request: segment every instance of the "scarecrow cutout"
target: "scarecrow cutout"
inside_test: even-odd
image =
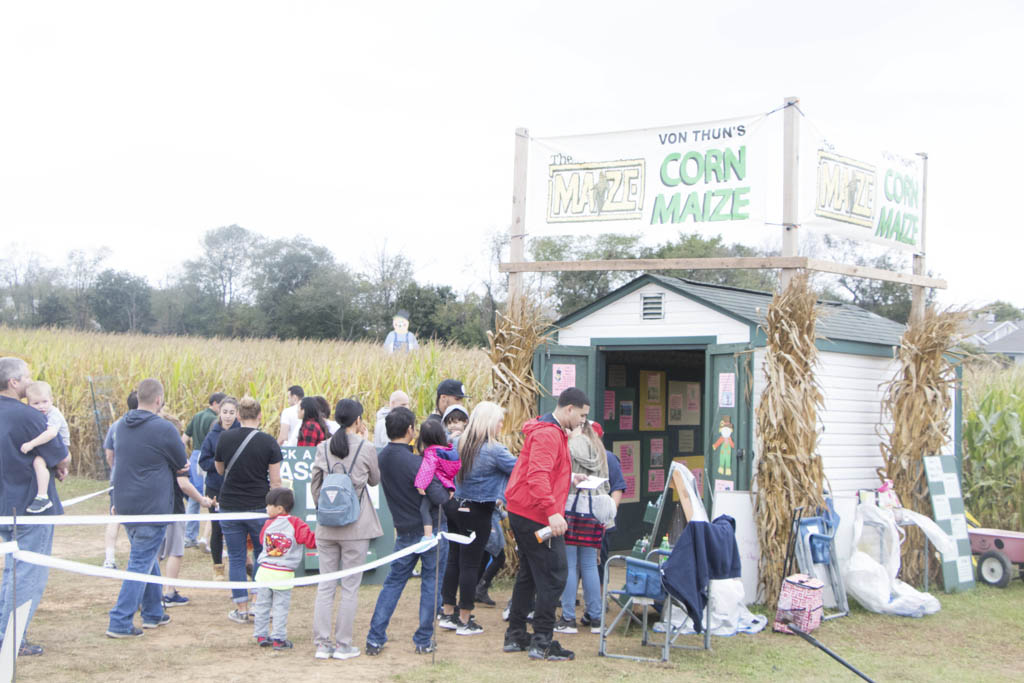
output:
[[[720,447],[718,461],[718,474],[729,476],[732,474],[731,468],[732,452],[735,445],[731,437],[733,431],[733,427],[730,416],[726,415],[722,419],[719,426],[720,436],[711,447],[716,450]]]
[[[404,310],[400,310],[393,316],[393,331],[388,333],[383,346],[386,352],[391,353],[402,351],[409,351],[419,348],[415,335],[409,331],[409,313]]]

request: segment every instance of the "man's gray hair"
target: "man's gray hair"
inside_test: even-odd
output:
[[[20,379],[28,375],[29,371],[28,365],[24,360],[14,357],[4,357],[0,359],[0,391],[8,390],[10,380],[15,379]]]

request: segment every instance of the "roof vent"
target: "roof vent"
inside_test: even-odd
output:
[[[642,320],[659,320],[664,319],[664,294],[652,294],[642,295],[641,299],[642,309]]]

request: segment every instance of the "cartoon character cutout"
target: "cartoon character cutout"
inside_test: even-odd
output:
[[[733,431],[733,427],[730,416],[725,415],[720,422],[719,429],[720,436],[711,447],[714,449],[719,449],[718,468],[718,474],[726,476],[731,476],[732,451],[735,445],[731,437]]]
[[[392,353],[417,349],[418,345],[415,335],[409,331],[409,313],[404,310],[400,310],[393,316],[393,331],[388,333],[383,345],[384,349],[387,353]]]
[[[269,533],[265,535],[264,546],[269,557],[281,557],[285,555],[291,547],[292,543],[291,539],[286,535],[278,533]]]

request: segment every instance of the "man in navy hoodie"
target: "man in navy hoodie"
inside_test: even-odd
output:
[[[138,408],[127,413],[118,425],[115,438],[115,463],[113,501],[119,515],[148,515],[171,514],[173,510],[173,483],[177,474],[187,470],[187,454],[176,427],[158,415],[164,404],[163,385],[156,379],[145,379],[137,387]],[[111,611],[106,636],[113,638],[140,637],[144,632],[133,624],[133,618],[141,602],[142,628],[155,628],[171,621],[162,604],[162,590],[159,584],[124,580],[115,606]],[[166,529],[166,523],[133,523],[124,525],[132,547],[126,571],[160,576],[158,557]]]

